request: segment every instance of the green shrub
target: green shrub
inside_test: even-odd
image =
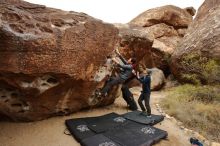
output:
[[[191,73],[193,74],[182,74],[182,78],[186,79],[188,81],[193,84],[197,85],[201,84],[200,80],[197,74]]]
[[[176,117],[178,119],[184,123],[188,128],[193,129],[201,133],[205,136],[212,140],[219,141],[220,143],[220,86],[195,86],[191,85],[187,84],[189,85],[184,85],[170,89],[168,92],[168,96],[161,103],[166,112],[172,116]]]
[[[182,73],[182,78],[191,83],[199,85],[199,84],[203,83],[207,84],[220,83],[220,67],[217,61],[214,60],[206,57],[204,57],[197,53],[193,53],[184,56],[182,62],[181,60],[181,65],[186,72],[184,73]]]

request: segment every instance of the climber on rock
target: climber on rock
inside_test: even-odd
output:
[[[142,74],[141,78],[138,71],[136,74],[135,71],[133,71],[134,75],[135,73],[136,75],[137,79],[141,82],[142,86],[142,90],[140,96],[138,100],[138,103],[141,108],[143,116],[144,115],[151,116],[150,98],[151,91],[150,86],[151,82],[150,71],[144,70],[142,73]],[[145,103],[145,108],[142,102],[144,101]]]
[[[118,76],[110,79],[110,81],[108,81],[98,94],[99,98],[100,96],[104,97],[107,96],[108,93],[111,88],[115,85],[122,84],[133,75],[132,70],[135,68],[136,60],[135,58],[131,58],[127,60],[124,59],[117,49],[115,50],[117,51],[115,51],[118,57],[119,57],[123,64],[119,64],[121,63],[115,58],[112,58],[112,61],[116,63],[116,65],[120,68],[120,72]]]

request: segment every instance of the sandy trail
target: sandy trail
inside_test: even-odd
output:
[[[93,116],[97,116],[109,113],[114,112],[121,114],[128,112],[126,105],[122,98],[118,98],[114,104],[109,106],[96,109],[87,110],[75,113],[69,116],[57,117],[52,118],[45,120],[37,122],[27,123],[20,123],[0,122],[0,146],[81,146],[77,141],[70,136],[63,134],[65,127],[64,123],[65,119],[83,117]],[[163,140],[159,143],[154,146],[190,146],[189,141],[188,142],[189,137],[177,126],[169,120],[165,119],[164,121],[160,123],[155,126],[168,132],[168,136],[167,140]],[[153,114],[159,114],[155,106],[160,100],[160,99],[165,97],[163,92],[153,92],[151,96],[151,105]],[[132,91],[137,100],[140,88],[134,88]]]

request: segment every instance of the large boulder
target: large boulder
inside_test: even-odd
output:
[[[157,68],[153,68],[148,70],[151,72],[151,90],[156,90],[156,91],[161,89],[163,86],[165,82],[165,77],[163,71]]]
[[[192,22],[192,17],[194,10],[192,7],[183,9],[173,6],[167,5],[169,6],[165,6],[156,8],[148,10],[138,16],[132,20],[127,24],[114,24],[119,29],[120,43],[119,49],[122,54],[128,58],[132,56],[137,57],[139,65],[138,64],[137,70],[141,72],[147,68],[152,68],[156,67],[162,70],[166,75],[170,74],[169,64],[170,58],[172,54],[181,40],[185,34],[189,24]],[[164,79],[161,79],[161,82],[157,83],[152,89],[155,90],[159,90],[163,85]],[[140,85],[136,80],[132,80],[129,84],[129,87]]]
[[[209,12],[213,13],[210,11],[216,10],[214,9],[220,5],[220,1],[218,0],[205,0],[201,6],[199,8],[195,19],[197,20],[200,19],[204,19],[202,18],[207,17],[207,13],[211,13]]]
[[[0,0],[0,78],[0,115],[16,121],[31,121],[44,119],[56,115],[63,115],[83,109],[95,106],[102,106],[114,102],[118,88],[113,88],[110,95],[102,101],[94,102],[94,93],[96,89],[103,86],[106,78],[111,72],[111,68],[106,62],[106,56],[112,53],[118,41],[118,31],[113,25],[102,22],[83,13],[69,12],[45,7],[41,5],[37,5],[18,0]]]
[[[141,27],[133,27],[127,24],[115,24],[115,25],[119,30],[119,32],[120,42],[118,47],[121,54],[127,59],[131,57],[135,57],[137,58],[137,62],[140,62],[145,55],[149,55],[151,52],[152,45],[153,41],[153,37],[152,34],[150,34],[144,31],[143,30]]]
[[[193,12],[189,12],[194,10],[193,8],[189,8],[183,9],[170,5],[166,5],[168,6],[164,6],[148,10],[142,13],[132,20],[126,25],[130,27],[130,28],[134,28],[137,30],[141,31],[143,33],[147,34],[153,39],[153,43],[151,48],[147,49],[151,51],[144,56],[144,57],[140,62],[145,68],[149,68],[156,67],[164,71],[164,72],[167,76],[170,73],[169,64],[170,57],[185,34],[187,29],[193,18],[192,15]]]
[[[187,10],[171,5],[166,5],[168,6],[164,6],[156,8],[150,9],[142,13],[135,18],[131,21],[130,20],[129,24],[136,25],[144,27],[148,27],[157,24],[164,23],[168,25],[172,26],[176,28],[187,28],[188,26],[192,21],[192,15],[190,15],[187,11]]]
[[[219,1],[213,0],[206,0],[203,4],[199,9],[198,13],[194,22],[190,26],[187,32],[179,46],[174,52],[172,59],[171,65],[172,73],[181,81],[197,83],[215,83],[215,82],[219,83],[220,79],[220,48],[219,50],[220,44],[220,6],[218,5]]]

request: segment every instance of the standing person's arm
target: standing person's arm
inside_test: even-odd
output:
[[[137,73],[137,79],[142,83],[144,83],[144,77],[140,77],[140,75],[138,71]]]
[[[120,59],[124,64],[128,64],[126,59],[123,57],[122,56],[117,48],[116,50],[115,50],[115,51],[117,55],[118,55]]]
[[[137,80],[138,80],[142,83],[144,83],[144,78],[143,77],[141,78],[138,71],[137,74],[133,69],[132,73],[133,71],[133,74],[135,74]]]

